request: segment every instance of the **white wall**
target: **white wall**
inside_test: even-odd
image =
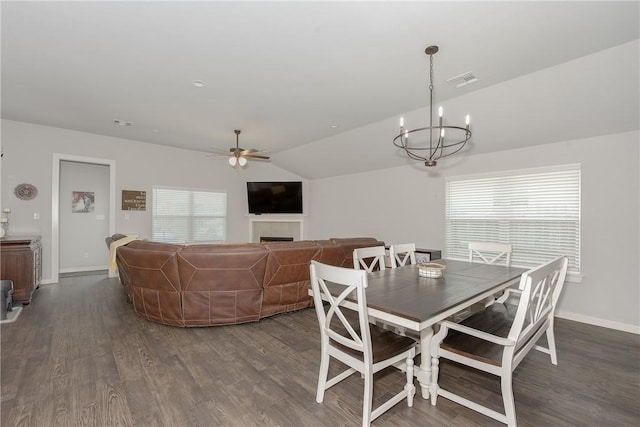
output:
[[[375,236],[389,243],[415,242],[419,247],[445,249],[445,176],[450,176],[576,163],[582,163],[582,252],[583,282],[567,283],[558,310],[559,316],[640,333],[639,236],[639,132],[630,132],[493,153],[442,160],[434,170],[420,166],[409,166],[312,181],[308,238],[322,238],[328,236]]]
[[[42,236],[43,250],[43,279],[45,283],[51,280],[52,196],[52,163],[53,153],[113,160],[116,168],[116,232],[139,235],[148,238],[151,234],[151,213],[150,196],[153,185],[210,189],[226,191],[228,195],[228,219],[227,234],[229,242],[246,242],[249,237],[249,218],[246,200],[246,181],[299,180],[306,186],[306,180],[266,162],[249,162],[247,169],[235,170],[230,167],[225,157],[209,158],[204,153],[149,144],[141,142],[6,120],[1,121],[2,148],[4,153],[2,160],[0,206],[11,208],[11,234],[38,234]],[[141,212],[120,210],[122,189],[147,191],[148,201],[147,211]],[[19,183],[31,183],[39,189],[35,199],[28,201],[19,200],[13,194],[13,190]],[[39,213],[40,219],[34,220],[34,213]],[[104,244],[104,257],[108,255]]]

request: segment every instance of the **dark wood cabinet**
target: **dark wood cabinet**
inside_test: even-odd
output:
[[[29,304],[35,290],[39,287],[42,276],[42,248],[40,236],[7,236],[0,240],[0,256],[1,260],[0,271],[0,279],[5,280],[12,280],[14,289],[13,300],[22,302],[24,305]]]
[[[428,249],[416,248],[416,260],[422,260],[416,262],[427,262],[436,260],[441,259],[441,250]]]

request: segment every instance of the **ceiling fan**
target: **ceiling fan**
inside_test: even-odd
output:
[[[236,144],[235,148],[230,148],[228,152],[229,158],[229,164],[234,168],[238,166],[238,165],[242,167],[246,165],[248,159],[258,159],[269,160],[271,157],[258,154],[254,154],[260,151],[252,148],[250,149],[244,149],[239,147],[239,136],[242,130],[234,130],[236,137]]]

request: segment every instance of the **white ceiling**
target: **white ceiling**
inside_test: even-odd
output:
[[[433,43],[441,48],[434,58],[436,101],[449,101],[451,111],[457,111],[456,98],[462,95],[473,104],[473,95],[498,84],[506,91],[511,80],[640,38],[639,1],[535,2],[54,2],[2,2],[2,93],[2,118],[204,151],[214,147],[225,149],[235,144],[233,129],[241,129],[240,145],[269,151],[275,164],[310,178],[345,173],[345,169],[327,167],[305,172],[305,161],[293,163],[302,156],[310,166],[322,140],[348,153],[351,136],[361,127],[394,119],[383,139],[392,150],[390,138],[397,132],[396,117],[426,107],[429,63],[423,49]],[[480,81],[462,88],[453,88],[445,80],[471,70]],[[483,139],[481,152],[511,147],[509,138]],[[134,123],[128,128],[113,124],[114,118]],[[204,89],[192,86],[194,79],[206,82]],[[369,167],[394,166],[400,157],[387,165],[370,163]],[[503,106],[506,116],[513,106]],[[361,152],[356,144],[350,150]]]

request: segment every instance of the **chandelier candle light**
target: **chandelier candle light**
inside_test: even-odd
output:
[[[433,126],[433,55],[439,50],[438,46],[430,46],[425,49],[425,53],[429,56],[430,69],[429,70],[429,126],[418,128],[411,130],[405,129],[404,117],[400,117],[400,132],[393,140],[393,144],[397,147],[403,149],[410,159],[424,161],[425,166],[436,166],[438,160],[456,153],[464,147],[471,137],[471,132],[469,128],[470,120],[470,116],[466,115],[466,127],[452,126],[443,124],[443,108],[439,106],[438,113],[439,118],[437,125]],[[409,135],[429,131],[428,148],[426,142],[410,145],[409,140]],[[454,132],[454,137],[449,141],[445,140],[445,130]],[[434,131],[436,134],[436,139],[434,143]]]

